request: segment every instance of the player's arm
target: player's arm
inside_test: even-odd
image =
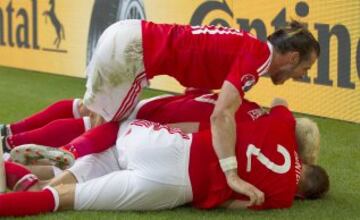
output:
[[[264,194],[254,186],[240,178],[237,173],[237,163],[235,155],[236,132],[235,113],[242,103],[242,99],[236,87],[229,82],[225,81],[223,85],[211,117],[211,121],[212,139],[215,151],[220,161],[220,164],[225,174],[228,184],[234,191],[247,196],[250,198],[250,205],[258,205],[264,202]]]
[[[225,81],[223,85],[217,101],[216,102],[214,110],[211,116],[211,121],[212,139],[216,154],[218,155],[219,159],[235,156],[236,129],[235,117],[235,113],[242,103],[242,99],[237,90],[231,83]]]

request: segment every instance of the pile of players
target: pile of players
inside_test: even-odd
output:
[[[284,100],[275,98],[269,110],[265,110],[256,103],[245,100],[244,95],[258,80],[261,75],[268,75],[274,84],[282,84],[289,79],[299,79],[304,76],[319,56],[320,48],[318,43],[307,29],[296,21],[270,35],[267,42],[261,42],[249,33],[240,30],[224,27],[157,24],[145,21],[127,20],[115,23],[106,29],[100,38],[95,52],[87,70],[86,91],[83,100],[62,100],[21,121],[3,126],[1,130],[4,151],[11,151],[11,159],[5,162],[7,186],[13,192],[0,195],[0,216],[23,216],[68,209],[81,210],[152,210],[167,209],[187,204],[204,209],[219,207],[238,209],[248,208],[256,210],[291,207],[295,198],[314,199],[323,197],[329,189],[329,180],[325,170],[316,164],[320,146],[320,133],[315,123],[305,118],[295,119]],[[162,73],[176,78],[184,87],[189,87],[183,95],[158,97],[137,102],[141,90],[149,84],[148,80]],[[219,94],[211,93],[211,89],[220,89]],[[50,161],[52,165],[39,165]],[[18,163],[29,165],[38,164],[26,167]]]

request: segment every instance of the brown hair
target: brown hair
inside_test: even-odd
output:
[[[295,20],[294,19],[283,28],[280,28],[270,35],[268,36],[268,40],[274,47],[278,51],[282,54],[291,51],[295,51],[299,52],[300,56],[300,62],[310,59],[310,55],[314,50],[318,57],[320,54],[320,46],[318,41],[314,37],[307,29],[305,25]]]
[[[329,190],[329,178],[327,172],[321,167],[317,165],[310,165],[304,164],[305,167],[306,165],[305,175],[303,179],[302,177],[299,183],[299,193],[306,199],[318,199],[323,197]]]

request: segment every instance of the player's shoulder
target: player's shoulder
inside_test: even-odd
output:
[[[248,41],[247,43],[249,46],[248,50],[243,52],[244,53],[248,53],[248,55],[246,55],[247,59],[244,59],[247,61],[247,65],[251,68],[253,72],[260,76],[261,76],[267,73],[269,68],[272,61],[273,53],[273,47],[270,42],[265,41],[261,41],[257,39],[252,39],[255,37],[249,33],[249,37],[247,37]]]

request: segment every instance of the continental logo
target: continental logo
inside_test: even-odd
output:
[[[333,86],[334,82],[330,77],[329,68],[330,70],[330,39],[337,38],[337,55],[338,59],[337,74],[337,79],[336,86],[340,88],[355,90],[355,82],[351,80],[351,62],[355,63],[358,80],[360,80],[360,40],[358,40],[357,45],[351,45],[351,35],[348,28],[344,25],[340,24],[333,25],[321,23],[307,24],[307,26],[312,25],[317,32],[315,35],[319,41],[321,48],[321,54],[318,61],[317,75],[313,80],[314,84],[326,86]],[[245,18],[235,17],[233,12],[226,0],[222,1],[205,1],[196,8],[190,20],[190,25],[201,25],[210,13],[214,11],[222,11],[235,20],[239,28],[249,31],[255,31],[258,38],[265,41],[268,34],[274,30],[278,29],[286,23],[287,8],[282,8],[271,21],[272,30],[267,30],[265,23],[265,21],[260,18],[252,20]],[[297,16],[304,18],[309,15],[310,9],[308,3],[300,1],[296,4],[294,9]],[[220,25],[230,27],[230,25],[225,18],[215,18],[210,23],[210,25]],[[305,83],[311,83],[311,78],[307,76],[301,81]],[[356,50],[355,59],[351,61],[351,50]],[[352,46],[357,48],[351,48]]]
[[[13,47],[37,50],[41,50],[50,52],[67,53],[67,50],[61,49],[61,44],[65,39],[65,28],[56,12],[56,0],[48,0],[48,9],[43,11],[38,11],[38,0],[27,0],[31,7],[15,7],[13,1],[10,0],[5,8],[0,7],[0,47]],[[49,37],[53,36],[52,44],[42,46],[39,40],[39,22],[45,22],[45,25],[51,25],[53,32],[49,33]]]

